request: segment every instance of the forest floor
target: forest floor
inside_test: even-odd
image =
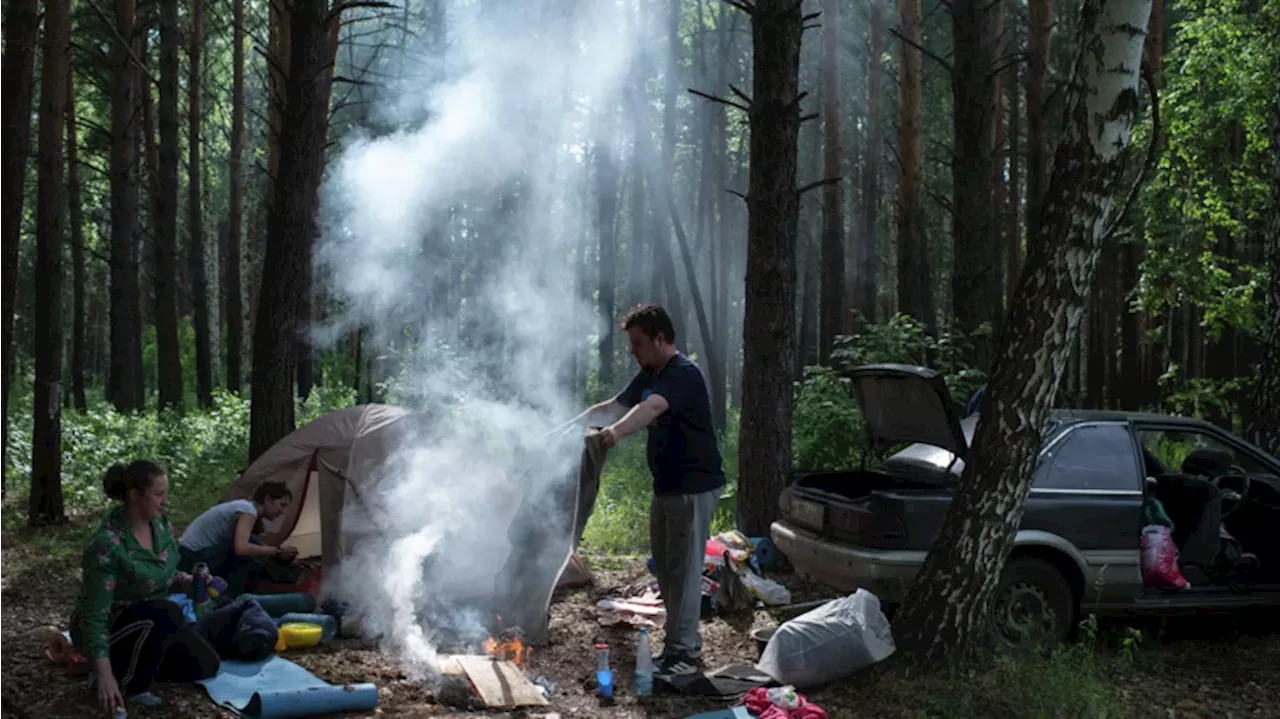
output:
[[[928,675],[912,674],[891,666],[869,669],[806,694],[834,719],[937,717],[1148,717],[1164,719],[1280,716],[1280,622],[1267,612],[1242,613],[1154,620],[1106,621],[1086,639],[1051,654],[1000,658],[982,669],[955,669]],[[638,701],[629,692],[636,634],[632,629],[600,627],[593,612],[594,601],[605,588],[632,585],[648,576],[641,558],[593,557],[597,588],[566,593],[553,607],[550,645],[533,651],[527,670],[550,678],[558,687],[549,707],[523,712],[463,712],[441,705],[429,691],[409,680],[394,660],[359,640],[342,640],[311,650],[289,652],[290,658],[330,683],[371,682],[379,687],[379,709],[359,716],[410,717],[660,717],[676,719],[723,707],[727,704],[665,694]],[[65,627],[79,581],[77,539],[84,535],[83,526],[40,531],[14,529],[0,536],[2,547],[3,716],[40,718],[93,716],[93,697],[84,679],[71,677],[46,662],[39,630],[46,625]],[[703,623],[706,668],[756,660],[750,628],[776,625],[777,619],[763,611],[733,623],[718,618]],[[130,717],[200,718],[233,715],[215,706],[198,686],[157,686],[156,691],[166,702],[159,708],[131,710]],[[601,708],[589,684],[594,675],[593,644],[607,641],[619,687],[616,707]],[[796,601],[829,595],[820,588],[791,574],[779,578],[791,588]]]

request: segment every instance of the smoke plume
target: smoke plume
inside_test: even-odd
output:
[[[622,128],[602,127],[597,118],[620,102],[638,44],[628,13],[614,1],[568,3],[522,0],[497,4],[488,1],[448,6],[448,48],[445,74],[410,78],[386,104],[392,124],[402,115],[427,119],[379,136],[349,133],[331,164],[323,193],[323,236],[317,251],[320,271],[346,308],[339,318],[315,333],[320,342],[360,327],[374,344],[397,358],[393,398],[430,418],[398,447],[358,502],[347,501],[344,529],[359,537],[338,570],[336,593],[363,615],[365,629],[422,676],[435,674],[437,645],[446,639],[476,642],[483,638],[497,574],[510,554],[514,518],[565,509],[550,487],[576,470],[581,438],[553,441],[545,436],[552,426],[581,410],[581,390],[570,391],[565,383],[574,362],[588,362],[586,340],[598,320],[574,288],[575,249],[594,227],[588,211],[590,151],[609,150]]]

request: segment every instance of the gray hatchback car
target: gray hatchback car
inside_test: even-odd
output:
[[[1213,424],[1194,419],[1126,412],[1055,410],[1046,428],[1033,486],[993,607],[995,628],[1013,641],[1034,627],[1043,627],[1057,640],[1067,637],[1081,613],[1180,608],[1224,608],[1280,602],[1280,460]],[[976,426],[976,416],[961,420],[941,375],[928,368],[904,365],[869,365],[852,370],[853,388],[873,447],[909,445],[888,457],[881,466],[854,470],[794,472],[780,499],[782,519],[771,526],[772,540],[798,570],[844,592],[866,587],[890,608],[902,602],[942,523]],[[1145,588],[1140,568],[1144,499],[1153,492],[1174,524],[1173,535],[1188,590]]]

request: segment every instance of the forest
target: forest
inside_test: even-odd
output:
[[[636,304],[660,303],[674,316],[678,345],[705,373],[729,481],[714,526],[766,537],[791,470],[858,468],[870,453],[845,371],[869,363],[905,363],[939,370],[958,406],[988,387],[966,480],[1018,485],[1006,498],[1025,502],[1040,424],[1052,408],[1130,410],[1201,418],[1280,454],[1280,9],[1278,0],[401,0],[5,0],[3,62],[3,512],[6,552],[18,536],[82,539],[108,502],[100,483],[109,464],[144,456],[164,463],[172,483],[170,516],[181,526],[216,501],[237,473],[306,421],[351,404],[386,403],[467,424],[475,450],[489,452],[499,436],[528,449],[552,426],[620,390],[636,370],[617,320]],[[639,441],[612,459],[584,544],[601,555],[646,552],[649,479]],[[972,635],[926,640],[939,620],[922,610],[904,617],[902,645],[922,659],[972,645]],[[935,560],[981,564],[965,591],[989,600],[980,578],[1002,566],[957,548]]]

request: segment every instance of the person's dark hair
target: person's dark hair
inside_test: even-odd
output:
[[[675,344],[676,334],[672,320],[664,308],[655,304],[648,304],[638,306],[625,315],[621,322],[621,328],[625,331],[634,327],[639,328],[649,339],[655,339],[660,333],[668,343]]]
[[[132,490],[145,490],[150,487],[154,479],[165,474],[164,468],[158,464],[149,460],[139,459],[127,465],[119,464],[112,465],[107,471],[103,480],[104,490],[108,497],[123,502]]]
[[[258,486],[255,490],[252,497],[252,501],[259,504],[264,502],[268,499],[278,499],[286,497],[292,499],[292,494],[285,482],[277,481],[265,481]]]

